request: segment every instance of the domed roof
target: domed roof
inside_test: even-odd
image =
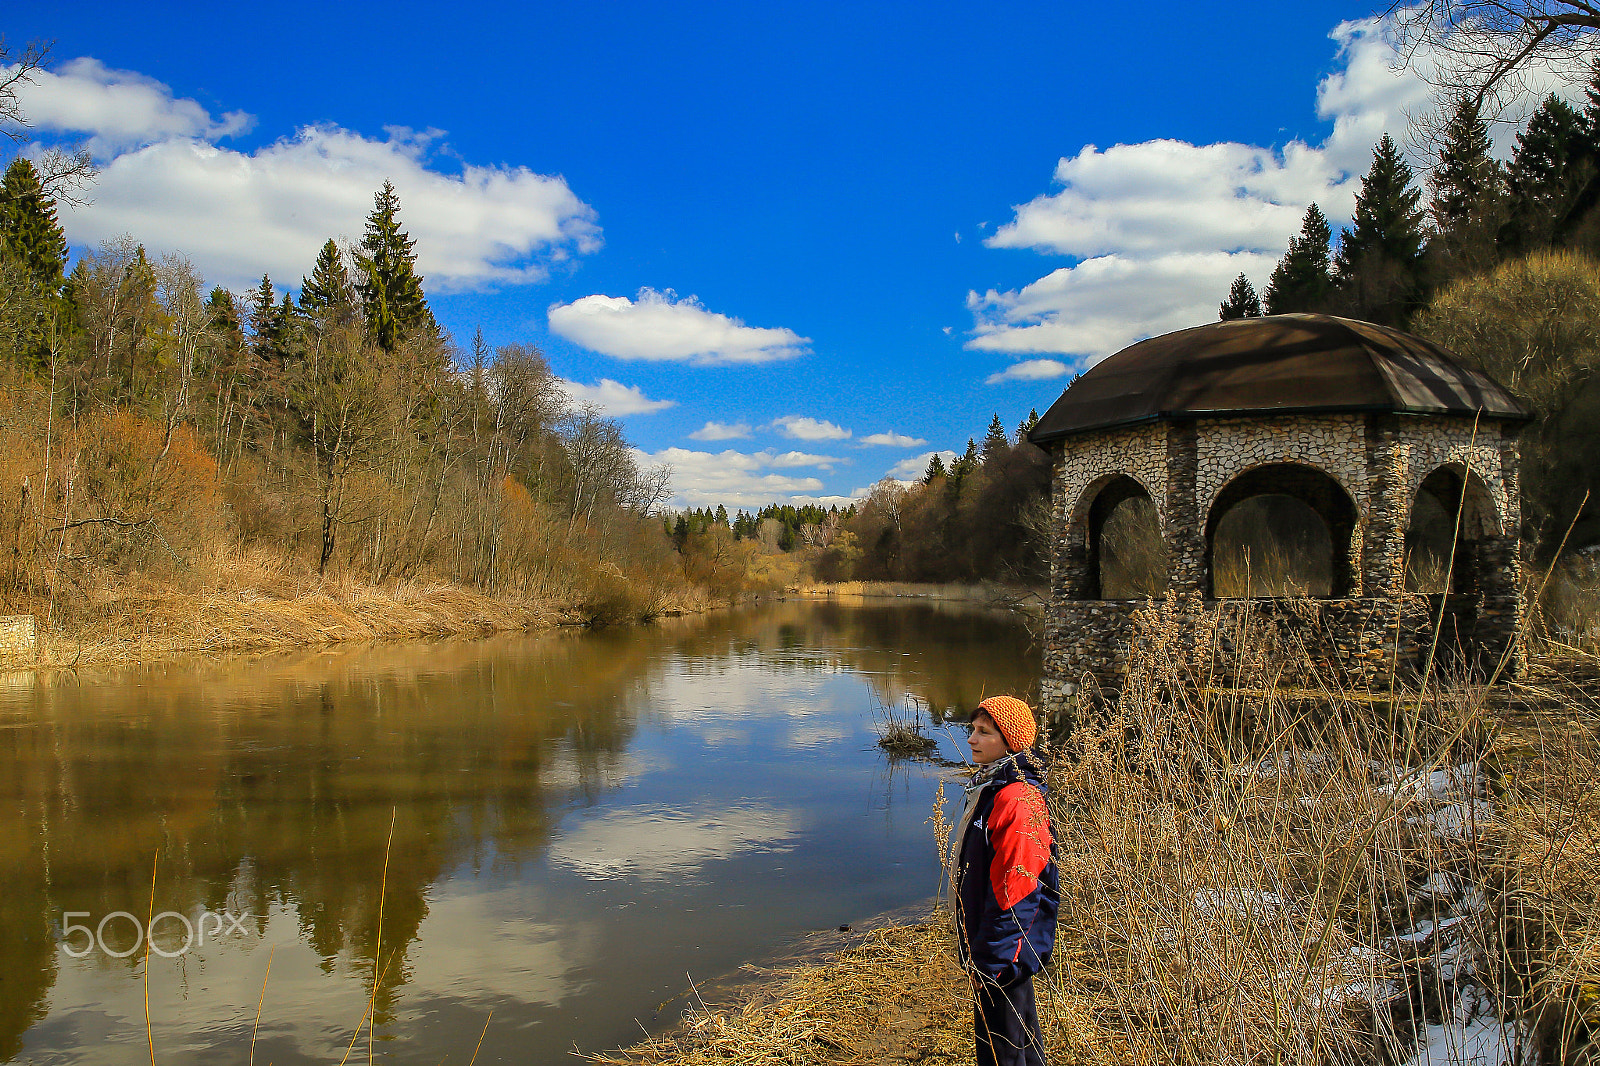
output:
[[[1039,445],[1078,433],[1157,421],[1219,416],[1349,412],[1403,412],[1526,421],[1530,416],[1505,390],[1484,375],[1461,365],[1447,350],[1415,336],[1371,323],[1325,315],[1291,314],[1213,323],[1141,341],[1111,356],[1074,380],[1028,435]]]

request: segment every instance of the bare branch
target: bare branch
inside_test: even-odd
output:
[[[36,41],[28,44],[21,54],[13,61],[3,37],[0,37],[0,134],[19,144],[29,138],[27,132],[31,128],[24,117],[17,95],[19,88],[32,82],[34,74],[45,68],[51,47],[50,43]]]
[[[92,184],[98,173],[98,168],[88,151],[80,145],[69,148],[50,148],[34,161],[42,190],[55,200],[76,207],[87,206],[91,201],[81,193]]]
[[[1545,71],[1581,77],[1600,53],[1600,5],[1590,0],[1426,0],[1418,5],[1396,0],[1385,13],[1396,39],[1400,65],[1411,69],[1457,100],[1468,99],[1488,118],[1498,117],[1507,107],[1528,95],[1538,74]]]

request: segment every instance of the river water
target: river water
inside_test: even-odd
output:
[[[376,1021],[375,1057],[399,1063],[467,1062],[482,1035],[478,1063],[569,1061],[568,1052],[618,1047],[679,1017],[688,978],[714,978],[787,949],[803,936],[934,896],[940,869],[928,818],[941,770],[921,763],[889,765],[873,744],[883,710],[917,706],[937,723],[994,692],[1029,691],[1040,672],[1037,653],[1011,616],[961,606],[786,602],[621,630],[502,635],[493,639],[323,650],[172,664],[109,674],[0,676],[0,1061],[121,1064],[150,1057],[167,1064],[247,1060],[273,1064],[338,1063],[369,1009]],[[960,759],[960,731],[935,727],[945,758]],[[154,914],[154,936],[137,931]]]

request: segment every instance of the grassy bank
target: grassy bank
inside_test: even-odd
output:
[[[31,604],[40,629],[37,650],[0,653],[0,668],[23,669],[117,664],[183,655],[368,641],[470,636],[564,625],[627,622],[658,614],[699,612],[717,604],[690,585],[635,596],[620,576],[608,597],[491,594],[444,580],[398,580],[378,586],[344,574],[323,578],[263,553],[232,555],[174,581],[171,575],[124,575],[86,589],[69,610],[56,613],[49,601]]]
[[[1317,713],[1273,694],[1285,664],[1261,661],[1251,690],[1231,692],[1198,684],[1194,657],[1160,609],[1144,617],[1126,694],[1114,712],[1081,706],[1080,726],[1050,770],[1063,895],[1055,963],[1038,981],[1042,1022],[1054,1062],[1107,1064],[1191,1062],[1366,1063],[1415,1061],[1425,1047],[1434,1062],[1588,1063],[1595,1060],[1600,1022],[1600,661],[1589,655],[1537,659],[1522,680],[1486,689],[1465,684],[1392,693],[1390,717],[1375,721],[1371,694],[1326,692]],[[669,1064],[739,1063],[971,1062],[970,1010],[945,920],[881,930],[828,961],[794,969],[730,1005],[693,1003],[680,1028],[597,1062]]]
[[[924,583],[877,581],[842,581],[838,582],[801,582],[790,589],[792,595],[841,598],[845,599],[908,598],[955,602],[967,602],[1010,607],[1044,602],[1047,589],[991,583]]]

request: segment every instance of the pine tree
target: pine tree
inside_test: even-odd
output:
[[[1316,203],[1311,203],[1304,215],[1299,235],[1291,238],[1285,255],[1275,267],[1264,294],[1265,312],[1272,315],[1300,312],[1321,312],[1327,310],[1333,286],[1330,264],[1330,250],[1331,230],[1325,217]]]
[[[68,250],[64,235],[57,219],[54,200],[44,193],[36,171],[29,159],[19,156],[8,166],[0,183],[0,254],[19,267],[40,290],[58,296],[65,279],[64,274]]]
[[[66,329],[67,302],[64,296],[67,245],[55,212],[55,202],[44,193],[32,163],[19,155],[7,168],[0,182],[0,310],[0,331],[6,334],[17,355],[27,364],[42,369],[50,360],[52,336]]]
[[[415,273],[414,241],[400,228],[398,219],[399,203],[392,182],[386,181],[381,191],[375,195],[375,205],[367,220],[367,229],[356,258],[360,279],[356,284],[369,334],[384,350],[393,351],[405,335],[420,329],[437,329],[425,300],[421,284],[422,278]]]
[[[1016,438],[1019,445],[1025,442],[1028,435],[1038,423],[1040,418],[1036,408],[1032,408],[1027,418],[1019,425]]]
[[[1374,150],[1373,161],[1357,195],[1353,229],[1343,230],[1335,266],[1336,280],[1349,310],[1356,316],[1389,325],[1402,326],[1423,297],[1421,254],[1424,237],[1420,192],[1412,184],[1412,173],[1389,134],[1384,135]]]
[[[1219,320],[1224,321],[1263,316],[1260,299],[1245,274],[1240,273],[1233,282],[1226,300],[1219,307]]]
[[[1509,218],[1499,232],[1499,244],[1502,254],[1515,255],[1556,243],[1563,235],[1576,194],[1593,169],[1594,149],[1584,116],[1553,93],[1547,97],[1518,138],[1509,171],[1510,201]]]
[[[277,300],[269,276],[264,274],[259,285],[250,293],[248,320],[252,337],[251,350],[259,360],[275,367],[283,363],[287,355],[287,344],[293,321],[288,315],[294,310],[286,293],[282,304]]]
[[[1462,97],[1444,128],[1438,164],[1429,179],[1433,192],[1429,210],[1438,234],[1434,246],[1453,272],[1485,268],[1493,261],[1495,235],[1504,221],[1507,194],[1505,168],[1491,155],[1491,142],[1477,103],[1469,97]]]
[[[298,310],[305,316],[318,322],[338,322],[354,314],[354,293],[342,255],[335,241],[329,238],[321,250],[310,278],[303,277]]]
[[[926,484],[930,484],[937,478],[946,477],[946,469],[941,457],[937,452],[931,456],[922,480]]]
[[[991,420],[981,447],[982,459],[984,463],[989,463],[1004,455],[1009,451],[1010,440],[997,412]]]

